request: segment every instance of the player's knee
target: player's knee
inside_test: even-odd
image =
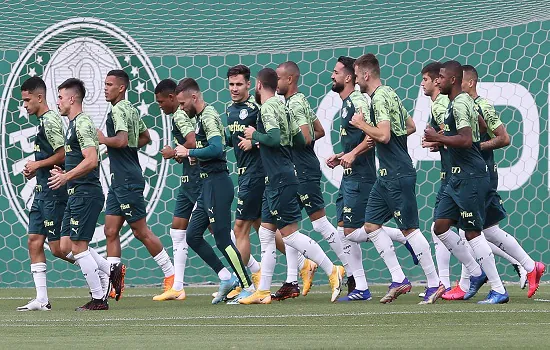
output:
[[[220,250],[224,249],[228,246],[232,244],[232,242],[230,236],[230,229],[225,229],[227,230],[223,230],[215,231],[214,234],[216,245]]]
[[[436,220],[436,221],[433,226],[433,231],[436,235],[440,235],[446,232],[450,229],[450,226],[446,221],[442,220]]]
[[[68,252],[64,254],[64,253],[61,248],[61,245],[59,244],[56,245],[50,244],[50,250],[53,256],[54,256],[61,259],[67,258],[66,257],[68,253]]]
[[[28,240],[27,245],[28,243],[28,248],[31,253],[38,252],[42,249],[43,249],[44,240],[43,236],[35,234],[32,234],[28,236]]]
[[[119,233],[119,232],[116,228],[110,227],[105,226],[104,232],[107,240],[110,241],[116,239]]]
[[[369,233],[373,232],[381,228],[381,225],[370,223],[365,223],[364,226],[366,232]]]

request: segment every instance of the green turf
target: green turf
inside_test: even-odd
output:
[[[416,286],[412,293],[401,297],[392,304],[382,305],[377,302],[386,290],[383,286],[372,287],[373,301],[339,304],[330,304],[327,287],[316,287],[309,296],[266,305],[210,305],[212,288],[187,288],[188,297],[186,301],[154,302],[150,299],[158,289],[144,288],[128,288],[120,302],[110,302],[110,311],[77,313],[73,309],[87,301],[87,289],[49,289],[52,312],[16,312],[15,308],[23,304],[35,294],[33,289],[0,289],[0,343],[2,349],[29,348],[64,348],[169,349],[205,349],[309,348],[346,349],[373,348],[548,348],[550,339],[550,286],[541,286],[533,301],[526,298],[526,292],[513,285],[508,287],[512,300],[508,305],[488,306],[476,305],[474,301],[460,302],[439,302],[435,305],[422,306],[416,304],[420,299],[416,294],[424,289]],[[488,292],[484,288],[475,302]]]

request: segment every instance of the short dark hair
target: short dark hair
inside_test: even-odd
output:
[[[128,89],[130,84],[130,79],[128,75],[125,71],[121,70],[112,70],[107,73],[107,76],[114,76],[123,80],[124,86],[125,84],[126,89]]]
[[[299,77],[300,75],[300,70],[298,65],[293,61],[287,61],[285,62],[280,64],[278,67],[282,68],[288,71],[291,75]]]
[[[360,57],[355,61],[355,65],[359,67],[361,69],[365,69],[370,71],[374,75],[378,77],[380,76],[380,65],[378,60],[374,54],[370,53],[363,55]]]
[[[337,61],[338,62],[342,64],[346,73],[352,75],[354,80],[355,80],[355,76],[354,65],[356,61],[356,60],[350,57],[344,56],[340,56]]]
[[[72,89],[76,90],[77,95],[79,96],[81,101],[83,100],[86,94],[86,90],[83,81],[79,79],[75,78],[70,78],[66,80],[62,83],[62,84],[58,86],[58,90],[67,89]]]
[[[42,78],[41,78],[37,76],[33,76],[25,81],[21,86],[21,91],[27,91],[31,93],[32,93],[36,90],[42,90],[45,94],[46,90],[46,85]]]
[[[431,62],[422,69],[421,73],[422,75],[427,74],[433,80],[439,77],[439,73],[442,66],[443,65],[439,62]]]
[[[174,94],[177,86],[177,84],[174,80],[170,79],[164,79],[159,82],[155,88],[154,93],[157,94],[161,93],[165,95],[172,94]]]
[[[189,90],[193,92],[200,92],[200,88],[197,82],[192,78],[183,78],[178,84],[175,90],[175,93],[178,94]]]
[[[271,68],[264,68],[258,72],[257,76],[257,80],[263,84],[261,85],[273,91],[276,91],[278,84],[278,77],[276,71]]]
[[[251,73],[249,68],[245,65],[239,64],[228,69],[227,75],[227,79],[228,78],[232,76],[243,75],[246,81],[250,81],[250,79]]]
[[[444,63],[443,62],[442,68],[444,68],[449,71],[454,75],[456,79],[458,84],[461,84],[463,79],[463,70],[462,66],[459,62],[454,60],[451,60]]]
[[[476,69],[476,68],[471,65],[463,65],[462,68],[463,72],[467,72],[473,75],[474,80],[477,82],[479,77],[478,73]]]

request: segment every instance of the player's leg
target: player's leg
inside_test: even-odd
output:
[[[509,300],[508,295],[503,285],[496,267],[494,256],[488,243],[481,231],[485,222],[486,200],[489,188],[489,178],[474,179],[460,180],[458,184],[458,194],[457,198],[461,213],[459,225],[465,232],[465,236],[482,268],[491,286],[491,290],[486,299],[480,302],[482,304],[496,304],[505,303]],[[470,291],[477,285],[471,281]],[[468,299],[470,295],[467,293],[463,299]]]
[[[418,211],[416,199],[416,176],[408,176],[393,180],[387,181],[386,184],[389,190],[387,197],[387,201],[391,212],[393,213],[396,224],[403,233],[416,255],[420,265],[425,273],[427,281],[427,287],[426,294],[420,304],[432,304],[436,302],[445,291],[445,287],[441,283],[435,267],[429,243],[419,228]]]
[[[445,287],[447,289],[451,288],[450,275],[450,261],[451,253],[435,233],[434,230],[435,220],[432,224],[430,229],[434,246],[436,260],[439,277],[441,282]],[[433,212],[433,216],[435,219],[435,213],[447,184],[446,182],[442,182],[437,194],[434,206]]]
[[[363,226],[364,222],[365,212],[370,192],[372,188],[372,184],[346,180],[341,183],[343,199],[342,215],[344,230],[344,236],[341,241],[349,252],[347,256],[347,263],[351,272],[355,286],[350,292],[348,289],[348,294],[338,299],[339,302],[371,300],[371,294],[369,290],[363,265],[362,249],[359,243],[349,240],[347,237],[357,229]]]
[[[153,297],[154,301],[177,300],[186,300],[186,295],[183,284],[186,264],[188,253],[188,245],[186,239],[187,230],[191,213],[198,197],[186,191],[181,186],[176,201],[172,224],[170,230],[170,236],[172,240],[173,257],[174,263],[174,281],[172,287]]]
[[[383,194],[389,191],[384,186],[379,179],[377,179],[370,192],[364,217],[365,224],[347,236],[348,240],[358,243],[371,241],[387,266],[392,277],[392,281],[387,294],[379,301],[382,303],[387,303],[392,301],[402,294],[409,292],[412,286],[406,277],[397,259],[392,241],[386,233],[382,225],[390,219],[394,214],[390,211]]]
[[[16,309],[19,311],[47,311],[51,310],[51,305],[48,300],[46,277],[46,260],[43,246],[46,238],[44,226],[43,207],[44,201],[35,198],[29,213],[28,240],[28,248],[31,265],[30,266],[36,290],[36,298],[24,305]]]
[[[68,204],[71,216],[70,223],[70,237],[72,244],[71,250],[74,257],[80,267],[83,274],[90,289],[92,300],[81,307],[77,308],[76,311],[99,310],[108,310],[108,305],[101,284],[100,278],[98,273],[99,267],[89,248],[89,242],[92,240],[98,218],[103,208],[103,198],[69,197]]]

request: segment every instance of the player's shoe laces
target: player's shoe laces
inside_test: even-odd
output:
[[[300,290],[297,282],[284,282],[281,288],[271,295],[272,300],[279,301],[281,301],[290,298],[295,298],[299,296],[300,294]]]
[[[369,289],[363,290],[363,291],[355,289],[352,292],[345,296],[337,299],[337,302],[341,302],[362,301],[367,301],[372,299],[371,293],[370,293]]]
[[[476,277],[472,276],[470,276],[470,287],[468,291],[464,294],[463,300],[467,300],[475,296],[479,290],[488,280],[487,276],[483,270],[481,275]]]
[[[186,298],[186,294],[184,289],[179,290],[175,290],[171,288],[171,289],[168,290],[159,295],[154,296],[153,299],[155,301],[179,300],[185,300]]]
[[[239,303],[242,304],[246,305],[255,304],[270,304],[272,300],[270,291],[268,290],[257,290],[251,295],[247,297],[240,299],[239,298]]]
[[[518,275],[519,279],[520,288],[523,289],[525,289],[527,285],[527,271],[520,265],[513,265],[514,269]]]
[[[27,303],[27,304],[23,306],[17,307],[16,311],[51,311],[51,305],[49,301],[44,302],[40,302],[36,299],[32,299],[32,300]]]
[[[442,295],[442,299],[447,300],[463,300],[466,293],[466,291],[463,291],[460,286],[458,281],[456,281],[456,286],[446,292]]]
[[[226,295],[226,300],[231,300],[238,296],[241,293],[242,289],[240,286],[238,286]]]
[[[442,283],[437,287],[433,287],[427,288],[425,294],[424,298],[420,303],[419,301],[419,305],[434,304],[446,291],[445,287]]]
[[[539,286],[539,285],[541,278],[545,271],[545,265],[541,262],[535,262],[535,267],[532,271],[527,274],[527,277],[529,284],[528,294],[528,298],[531,298],[536,292]]]
[[[353,275],[347,277],[347,280],[345,284],[346,285],[348,290],[348,294],[352,293],[356,288],[356,284]]]
[[[509,297],[507,291],[503,294],[497,292],[491,289],[487,297],[483,300],[478,302],[477,304],[503,304],[508,302],[509,301]]]
[[[229,292],[233,290],[239,283],[239,281],[236,276],[232,274],[230,279],[220,281],[220,285],[216,297],[212,299],[212,304],[217,304],[225,299]]]
[[[117,302],[121,298],[124,291],[125,285],[125,281],[124,281],[126,270],[126,266],[121,263],[117,263],[112,265],[111,266],[110,280],[115,291],[115,299]]]
[[[259,272],[253,273],[251,274],[251,278],[254,285],[256,289],[259,287],[261,276],[261,270],[257,271]]]
[[[412,247],[407,240],[404,244],[404,245],[410,253],[413,260],[414,265],[418,265],[419,263],[419,261]]]
[[[308,294],[311,288],[313,280],[314,275],[318,267],[318,265],[314,262],[308,259],[305,259],[304,264],[304,265],[300,271],[300,275],[302,279],[303,283],[302,295],[305,296]]]
[[[89,302],[82,306],[75,309],[75,311],[93,311],[104,310],[108,310],[109,308],[107,300],[99,299],[94,299],[92,298]]]
[[[335,302],[339,295],[340,295],[343,283],[343,278],[345,274],[345,270],[343,266],[341,266],[334,265],[333,270],[330,276],[329,277],[329,282],[332,292],[331,298],[331,302]]]
[[[381,299],[380,298],[380,303],[389,303],[396,299],[400,295],[408,293],[412,289],[412,285],[411,284],[407,278],[406,278],[401,282],[393,282],[391,283],[385,296]]]
[[[175,275],[170,275],[172,276],[165,277],[163,281],[163,292],[165,292],[171,289],[172,289],[174,283],[175,277]]]
[[[227,304],[232,305],[238,305],[240,304],[240,300],[251,296],[251,295],[255,293],[246,289],[241,289],[241,292],[231,300],[227,302]]]

